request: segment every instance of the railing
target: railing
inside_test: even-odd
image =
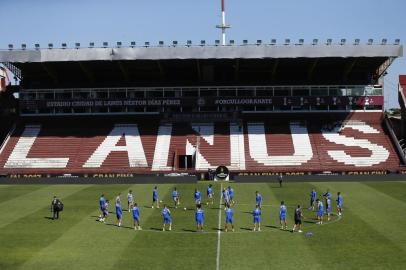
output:
[[[228,93],[228,96],[242,96],[238,93],[251,96],[377,96],[382,95],[383,91],[382,86],[360,85],[305,85],[299,86],[295,85],[273,86],[261,85],[263,86],[217,86],[185,87],[142,87],[120,88],[77,88],[55,89],[21,89],[21,99],[56,99],[63,95],[63,98],[111,98],[117,96],[122,98],[135,97],[139,98],[154,97],[190,97],[203,96],[210,93],[211,96],[225,96],[224,93]],[[214,94],[211,92],[217,92]]]
[[[393,127],[391,122],[387,115],[385,115],[384,120],[385,125],[387,129],[389,132],[390,138],[396,149],[401,160],[403,165],[406,165],[406,154],[404,149],[402,149],[402,147],[393,130]]]

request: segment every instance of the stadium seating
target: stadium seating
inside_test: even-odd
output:
[[[400,162],[388,135],[382,126],[382,113],[354,113],[349,114],[271,114],[266,117],[251,115],[245,117],[238,122],[193,123],[165,123],[158,120],[137,120],[116,118],[84,121],[49,119],[26,120],[21,122],[5,145],[0,157],[0,174],[32,173],[142,173],[179,171],[177,156],[184,155],[193,155],[196,171],[202,171],[222,165],[229,167],[232,171],[247,172],[271,172],[376,171],[399,170]]]

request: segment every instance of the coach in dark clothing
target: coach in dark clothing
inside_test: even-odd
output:
[[[54,196],[52,201],[51,204],[51,210],[53,214],[53,218],[51,219],[59,219],[59,212],[62,211],[63,207],[63,205],[59,199],[55,196]]]

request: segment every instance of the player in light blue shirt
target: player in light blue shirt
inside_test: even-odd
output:
[[[331,200],[329,197],[326,201],[326,210],[327,220],[330,221],[331,217]]]
[[[317,207],[317,218],[318,222],[316,224],[322,225],[323,221],[323,214],[324,208],[323,204],[321,200],[317,199],[316,201]]]
[[[128,212],[131,212],[134,202],[134,197],[132,191],[133,190],[129,190],[128,194],[127,195],[128,208]]]
[[[341,216],[342,214],[343,199],[341,193],[342,192],[338,192],[337,194],[337,198],[336,203],[337,201],[337,207],[338,215]]]
[[[117,220],[117,226],[120,227],[121,227],[122,221],[122,217],[123,213],[121,203],[121,197],[120,199],[121,193],[119,193],[116,198],[115,201],[116,214]]]
[[[225,211],[227,207],[226,206],[226,205],[230,205],[230,203],[229,194],[227,189],[223,188],[222,193],[222,198],[224,202],[225,207]]]
[[[262,206],[262,195],[257,191],[255,192],[256,196],[255,201],[256,201],[256,205],[258,205],[261,210]]]
[[[261,231],[260,225],[261,223],[261,212],[260,207],[257,203],[255,210],[254,208],[252,215],[253,213],[253,221],[254,225],[253,227],[253,231]]]
[[[154,203],[157,209],[158,207],[159,209],[159,199],[158,190],[157,186],[155,186],[152,193],[152,207],[150,208],[154,208]]]
[[[202,208],[201,204],[198,204],[197,207],[195,215],[196,225],[197,225],[197,229],[198,233],[199,231],[201,232],[203,231],[204,219],[204,210]]]
[[[227,186],[229,187],[227,189],[229,197],[229,200],[231,204],[232,205],[236,204],[235,203],[234,198],[234,189],[230,187],[232,186]]]
[[[213,205],[214,199],[214,192],[213,188],[211,184],[209,184],[207,188],[207,196],[208,200],[207,204],[209,204],[209,203]]]
[[[285,206],[284,201],[281,201],[280,209],[279,214],[280,223],[281,227],[281,230],[287,229],[287,220],[286,222],[287,209],[286,204]]]
[[[162,231],[165,231],[166,229],[166,225],[168,225],[168,230],[171,231],[172,223],[171,213],[169,209],[168,209],[166,205],[164,205],[164,208],[162,210],[163,223],[163,227]]]
[[[228,232],[229,227],[231,227],[231,229],[234,233],[234,227],[233,222],[234,212],[232,208],[231,208],[229,204],[226,204],[225,213],[226,218],[225,227],[225,232]]]
[[[134,202],[133,208],[132,206],[132,211],[134,222],[134,230],[142,230],[140,224],[140,214],[139,209],[136,202],[135,204]]]
[[[315,190],[316,189],[312,189],[310,196],[311,197],[310,200],[310,207],[312,210],[313,212],[315,208],[315,205],[317,194]]]
[[[106,200],[104,196],[104,194],[102,194],[99,200],[99,204],[101,213],[99,216],[99,221],[101,222],[105,222],[105,219],[107,215],[105,215],[106,204]]]
[[[201,192],[199,190],[195,189],[194,196],[196,206],[197,205],[201,204]]]
[[[172,198],[174,202],[175,208],[179,207],[177,206],[180,205],[180,199],[179,192],[178,192],[176,187],[175,187],[172,193]]]

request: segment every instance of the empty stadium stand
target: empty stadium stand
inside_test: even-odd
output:
[[[5,144],[0,155],[0,174],[28,174],[33,173],[52,174],[75,173],[81,174],[104,173],[142,173],[177,172],[185,170],[179,166],[179,156],[191,156],[194,164],[193,170],[202,171],[222,165],[235,172],[315,172],[327,171],[336,172],[361,171],[398,171],[401,165],[399,158],[382,123],[383,117],[382,113],[367,112],[369,113],[301,114],[270,114],[266,117],[258,115],[248,115],[242,118],[240,122],[190,123],[164,123],[157,119],[142,120],[112,117],[105,119],[96,118],[82,119],[70,118],[26,119],[17,125],[16,129]]]

